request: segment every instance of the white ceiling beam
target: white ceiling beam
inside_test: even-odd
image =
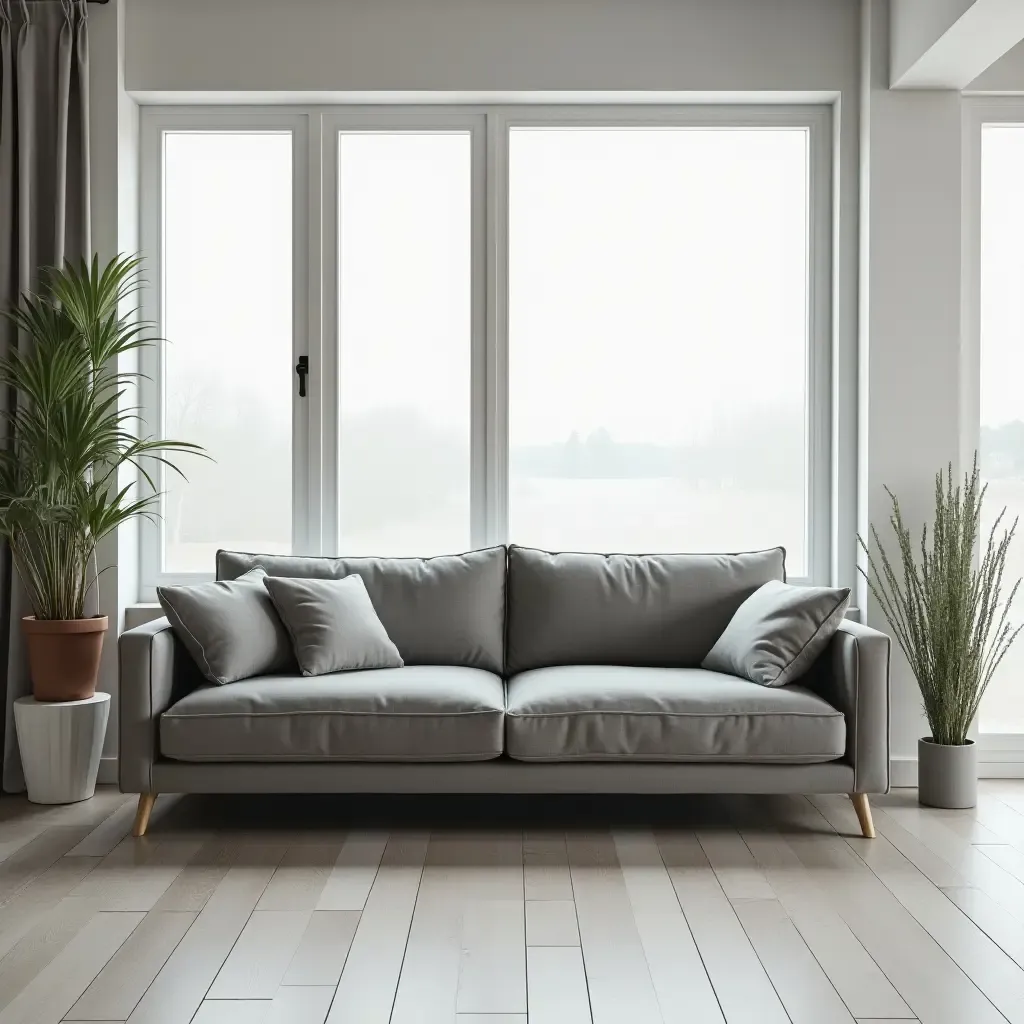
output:
[[[1024,38],[1024,0],[892,0],[890,11],[890,86],[895,89],[964,89]]]

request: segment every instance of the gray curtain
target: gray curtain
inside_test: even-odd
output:
[[[0,309],[8,309],[22,292],[37,287],[40,267],[56,266],[91,254],[90,221],[88,63],[87,11],[85,0],[0,0]],[[13,700],[31,691],[19,620],[29,612],[21,596],[7,549],[0,551],[0,666],[5,670],[4,697],[0,704],[3,721],[2,782],[4,792],[21,791],[24,787],[12,713]],[[26,344],[5,322],[0,323],[0,356]],[[12,396],[0,393],[0,413],[10,408]]]

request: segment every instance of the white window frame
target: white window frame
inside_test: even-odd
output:
[[[1024,126],[1024,97],[966,97],[963,106],[963,208],[962,313],[962,416],[961,463],[968,466],[980,444],[981,416],[981,220],[982,136],[985,125],[999,124]],[[981,733],[975,721],[971,731],[978,745],[978,771],[981,778],[1024,778],[1024,733]]]
[[[831,106],[815,105],[505,105],[142,107],[141,198],[142,248],[152,284],[144,298],[144,317],[162,324],[162,137],[172,130],[291,130],[294,138],[294,353],[310,357],[309,398],[295,404],[293,518],[295,552],[335,554],[339,509],[337,252],[338,248],[337,133],[344,131],[465,131],[471,134],[472,169],[471,502],[470,538],[473,547],[508,541],[508,144],[510,128],[527,126],[797,128],[808,131],[808,280],[805,430],[807,439],[806,530],[807,572],[792,583],[828,583],[831,579],[834,409],[833,386],[833,112]],[[213,573],[169,574],[161,572],[163,534],[159,524],[142,522],[140,597],[152,600],[156,586],[211,579]],[[158,349],[147,350],[142,371],[147,375],[141,398],[150,429],[162,429],[162,358]]]
[[[145,107],[141,135],[140,234],[147,288],[142,292],[141,311],[143,319],[155,325],[157,335],[164,336],[163,197],[164,134],[177,131],[247,131],[290,132],[292,137],[293,225],[292,250],[292,364],[302,355],[308,355],[312,369],[321,361],[319,332],[310,327],[319,322],[318,291],[311,284],[319,283],[318,250],[311,236],[310,225],[319,225],[319,189],[311,179],[314,164],[309,147],[319,132],[311,130],[309,113],[286,108]],[[321,373],[311,372],[308,400],[293,400],[292,433],[292,542],[295,550],[318,551],[322,529],[320,519],[319,430],[314,429],[325,399],[320,390]],[[214,577],[212,573],[170,573],[163,570],[164,527],[160,516],[140,519],[140,588],[142,599],[154,599],[156,586],[197,583]],[[164,344],[144,347],[140,354],[140,401],[146,433],[164,436]],[[159,491],[163,491],[166,468],[153,461],[147,468]],[[145,481],[139,481],[142,493],[153,493]]]

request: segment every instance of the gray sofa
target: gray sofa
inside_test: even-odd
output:
[[[872,834],[867,794],[886,792],[889,782],[889,637],[847,619],[801,684],[770,688],[698,667],[743,601],[766,581],[785,578],[782,549],[731,555],[608,555],[559,553],[504,546],[427,559],[321,558],[218,552],[217,578],[233,579],[259,564],[272,576],[340,578],[355,572],[363,578],[375,609],[406,663],[404,668],[304,677],[296,671],[217,686],[207,684],[164,618],[128,631],[120,636],[120,786],[140,796],[135,834],[144,833],[156,793],[317,792],[540,793],[848,793],[854,800],[865,835]]]

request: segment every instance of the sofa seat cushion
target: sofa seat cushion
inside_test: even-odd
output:
[[[828,762],[845,753],[846,727],[843,714],[808,689],[795,685],[772,689],[728,675],[700,669],[648,668],[580,665],[530,670],[508,681],[506,724],[507,754],[518,760],[556,761],[591,760],[685,761],[791,764]]]
[[[168,758],[189,762],[264,761],[467,761],[492,759],[503,753],[503,680],[487,671],[463,667],[409,666],[401,668],[311,676],[283,675],[257,677],[230,685],[197,689],[173,705],[160,719],[161,754]]]

